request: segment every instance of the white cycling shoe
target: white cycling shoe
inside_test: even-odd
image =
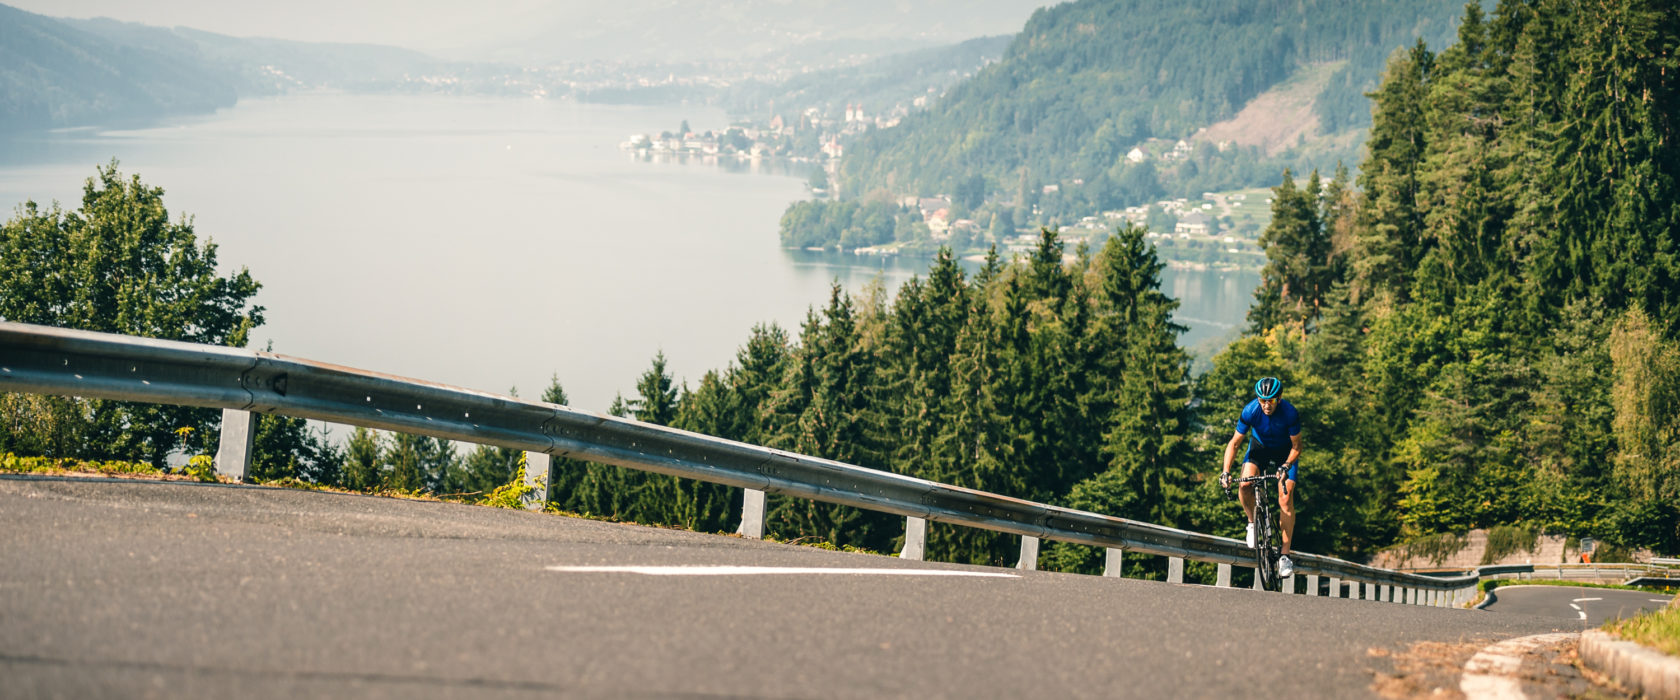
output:
[[[1251,522],[1247,524],[1246,539],[1246,543],[1249,548],[1254,548],[1256,545],[1256,539],[1255,524]]]
[[[1277,570],[1279,578],[1286,578],[1292,576],[1293,572],[1293,565],[1287,554],[1279,557]]]

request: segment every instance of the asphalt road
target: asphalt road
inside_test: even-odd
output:
[[[1439,609],[1097,577],[914,562],[717,536],[449,504],[259,488],[133,481],[0,478],[0,697],[388,697],[659,696],[800,697],[1208,697],[1262,692],[1300,697],[1367,697],[1383,650],[1420,642],[1481,643],[1579,627],[1556,617]],[[565,568],[709,566],[890,570],[992,575],[877,575],[837,572],[763,574],[741,569],[694,577]]]
[[[1494,601],[1484,608],[1490,613],[1548,617],[1574,621],[1583,628],[1596,628],[1611,620],[1633,616],[1640,612],[1659,609],[1668,603],[1672,596],[1639,591],[1578,587],[1533,585],[1498,586],[1494,591]]]

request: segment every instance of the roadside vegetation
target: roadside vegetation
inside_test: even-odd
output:
[[[1672,656],[1680,657],[1680,605],[1671,604],[1659,610],[1647,612],[1634,617],[1613,621],[1604,626],[1605,630],[1616,636],[1662,652]]]

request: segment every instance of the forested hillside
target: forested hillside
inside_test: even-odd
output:
[[[212,64],[182,46],[164,50],[111,43],[61,21],[0,5],[0,132],[31,130],[119,120],[131,123],[172,114],[204,113],[235,103],[239,79],[230,69]]]
[[[415,52],[380,46],[317,44],[266,39],[245,39],[182,28],[164,28],[107,20],[60,20],[0,5],[0,96],[0,133],[86,125],[135,125],[170,116],[207,113],[234,104],[238,98],[273,94],[295,88],[390,89],[439,65],[437,61]]]
[[[1036,11],[999,63],[957,87],[932,110],[894,129],[871,134],[854,145],[841,164],[842,182],[850,192],[867,192],[879,186],[909,194],[950,193],[962,177],[985,176],[988,190],[1008,195],[1081,178],[1103,208],[1141,203],[1154,195],[1145,185],[1129,186],[1126,152],[1149,138],[1179,139],[1236,113],[1249,101],[1307,64],[1346,61],[1318,98],[1326,132],[1357,128],[1367,122],[1357,96],[1372,86],[1383,57],[1420,37],[1433,42],[1450,36],[1451,21],[1462,4],[1459,0],[1348,3],[1331,0],[1266,0],[1242,3],[1178,2],[1167,0],[1081,0]],[[1219,186],[1190,172],[1159,173],[1169,192],[1188,191],[1175,183],[1197,181],[1204,190]],[[1261,173],[1229,175],[1232,187],[1276,183],[1251,181]],[[1238,166],[1244,154],[1229,151],[1216,167]],[[1262,174],[1274,179],[1278,167]]]
[[[1274,198],[1274,226],[1265,234],[1270,262],[1251,314],[1252,333],[1215,359],[1213,376],[1239,378],[1269,372],[1289,379],[1312,424],[1312,478],[1351,485],[1361,500],[1346,526],[1369,546],[1477,527],[1512,524],[1675,552],[1680,549],[1680,241],[1679,19],[1669,4],[1646,0],[1506,1],[1489,17],[1470,6],[1453,46],[1438,52],[1421,44],[1391,61],[1373,103],[1374,125],[1356,189],[1286,181]]]

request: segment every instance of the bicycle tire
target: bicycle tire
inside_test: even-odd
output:
[[[1255,574],[1260,580],[1260,586],[1262,590],[1276,592],[1280,587],[1276,571],[1276,561],[1273,555],[1273,547],[1269,541],[1264,541],[1255,549],[1256,555],[1256,564]]]
[[[1271,541],[1270,512],[1262,496],[1256,503],[1256,545],[1254,549],[1256,560],[1255,574],[1261,590],[1274,591],[1279,588],[1276,575],[1276,561],[1272,554],[1273,545]]]

